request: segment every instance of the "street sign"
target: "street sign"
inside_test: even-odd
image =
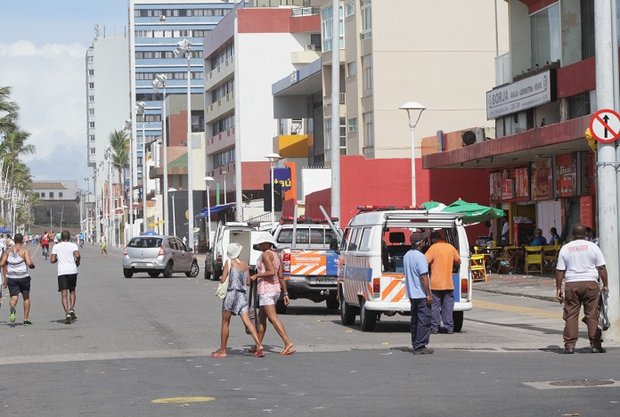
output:
[[[590,120],[589,125],[590,130],[594,138],[601,143],[611,143],[620,138],[620,114],[612,109],[604,109],[596,112]]]

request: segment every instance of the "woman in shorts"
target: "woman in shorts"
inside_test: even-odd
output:
[[[253,351],[255,357],[263,357],[264,353],[263,348],[259,340],[256,329],[249,317],[247,289],[249,270],[248,264],[238,259],[242,249],[242,246],[234,242],[227,247],[227,253],[229,260],[225,264],[223,272],[219,282],[223,283],[228,280],[227,292],[222,305],[221,340],[221,347],[210,355],[214,358],[225,358],[227,355],[227,343],[229,336],[230,319],[234,315],[239,315],[250,334],[256,343],[255,349]]]
[[[267,232],[261,232],[255,242],[254,248],[263,252],[257,262],[258,273],[249,277],[253,281],[257,281],[257,292],[259,299],[259,316],[258,337],[261,345],[265,334],[267,318],[282,339],[284,347],[280,354],[283,355],[290,355],[294,353],[293,344],[289,338],[283,325],[277,315],[275,305],[283,291],[284,303],[288,306],[289,300],[286,286],[286,282],[281,275],[281,261],[279,255],[272,250],[277,245],[272,235]]]

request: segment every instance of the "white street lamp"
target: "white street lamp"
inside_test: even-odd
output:
[[[146,153],[146,147],[145,126],[146,122],[145,117],[145,113],[146,107],[145,103],[141,101],[137,103],[136,108],[136,114],[142,115],[142,183],[142,204],[143,208],[142,212],[143,224],[143,232],[147,232],[147,188],[148,186],[147,181],[148,177]]]
[[[277,162],[283,158],[277,153],[270,153],[264,157],[270,161],[270,172],[271,194],[271,229],[273,230],[275,227],[275,210],[274,187],[274,169]]]
[[[416,184],[415,141],[415,129],[420,119],[422,112],[427,108],[417,102],[406,102],[398,108],[407,111],[409,126],[411,133],[411,171],[412,207],[416,207],[417,200],[416,191]]]
[[[168,190],[168,169],[167,146],[166,121],[166,82],[167,78],[165,74],[158,74],[153,81],[152,84],[156,91],[162,90],[163,94],[162,103],[162,143],[163,149],[162,153],[163,159],[162,163],[163,165],[163,190]],[[163,198],[163,218],[167,220],[169,216],[168,198]],[[169,228],[168,221],[164,221],[164,234],[169,236]]]
[[[192,169],[192,148],[191,144],[192,140],[191,111],[191,60],[192,54],[191,47],[191,43],[188,39],[184,39],[177,43],[177,47],[175,53],[178,57],[185,57],[187,60],[187,72],[186,76],[187,80],[187,141],[186,145],[187,149],[187,168],[188,172],[187,179],[188,203],[188,243],[190,248],[194,249],[194,219],[193,196]]]
[[[204,177],[207,193],[207,231],[208,237],[207,235],[208,246],[210,250],[211,248],[211,218],[210,207],[211,209],[210,202],[210,189],[211,183],[215,181],[213,177],[209,176]]]
[[[176,231],[176,220],[175,199],[175,193],[177,189],[172,187],[167,190],[170,195],[171,195],[172,199],[172,214],[173,234],[175,236],[177,236]]]

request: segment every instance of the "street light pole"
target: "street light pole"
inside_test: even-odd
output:
[[[211,248],[211,218],[210,207],[211,209],[210,202],[210,188],[211,184],[214,180],[214,178],[210,176],[204,177],[207,193],[207,231],[208,237],[207,235],[208,246],[210,250]]]
[[[167,145],[166,120],[166,82],[167,78],[165,74],[158,74],[153,81],[153,86],[156,91],[162,90],[163,94],[162,105],[162,143],[163,149],[162,153],[163,175],[163,189],[162,196],[168,189],[168,168]],[[169,213],[168,200],[167,196],[163,200],[164,235],[169,235]]]
[[[192,140],[191,111],[191,43],[188,39],[184,39],[177,43],[176,55],[181,56],[185,56],[187,59],[187,141],[187,169],[188,173],[187,178],[188,206],[188,243],[190,248],[194,250],[194,210],[193,203],[192,162],[192,148],[191,144]]]
[[[147,183],[148,171],[146,155],[145,120],[145,103],[141,101],[137,103],[136,108],[136,114],[142,115],[142,156],[143,154],[142,163],[142,217],[143,219],[142,232],[147,232]]]
[[[417,203],[416,186],[416,169],[415,156],[416,158],[415,149],[415,129],[420,119],[422,113],[426,108],[421,104],[417,102],[407,102],[398,108],[407,111],[409,125],[411,133],[411,201],[411,205],[415,208]],[[417,117],[414,122],[413,120],[417,112]]]
[[[265,156],[270,162],[270,167],[271,199],[271,229],[273,230],[275,227],[275,209],[274,188],[274,170],[276,162],[281,159],[280,155],[276,153],[271,153]]]
[[[175,236],[177,236],[176,231],[176,220],[175,199],[175,193],[178,189],[172,187],[167,190],[170,195],[171,195],[172,199],[172,214],[173,234]]]
[[[129,166],[130,170],[129,181],[129,213],[128,218],[130,235],[133,236],[133,226],[134,222],[133,209],[133,194],[135,182],[134,177],[135,170],[134,163],[136,156],[136,142],[133,136],[132,120],[126,120],[125,123],[124,130],[129,133],[130,162]],[[123,214],[123,223],[125,217]],[[124,188],[124,184],[120,185]]]
[[[107,240],[109,244],[114,244],[114,233],[112,225],[113,219],[112,215],[113,211],[113,198],[112,191],[113,187],[112,182],[112,152],[110,146],[106,150],[106,158],[108,162],[108,199],[107,222],[108,231],[107,234]]]

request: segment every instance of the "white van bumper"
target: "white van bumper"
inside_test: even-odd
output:
[[[375,301],[369,300],[364,303],[364,308],[371,311],[380,311],[389,312],[396,311],[411,312],[411,304],[407,298],[407,301],[401,302],[391,302]],[[467,311],[472,310],[473,306],[472,302],[455,302],[454,306],[453,311]]]

